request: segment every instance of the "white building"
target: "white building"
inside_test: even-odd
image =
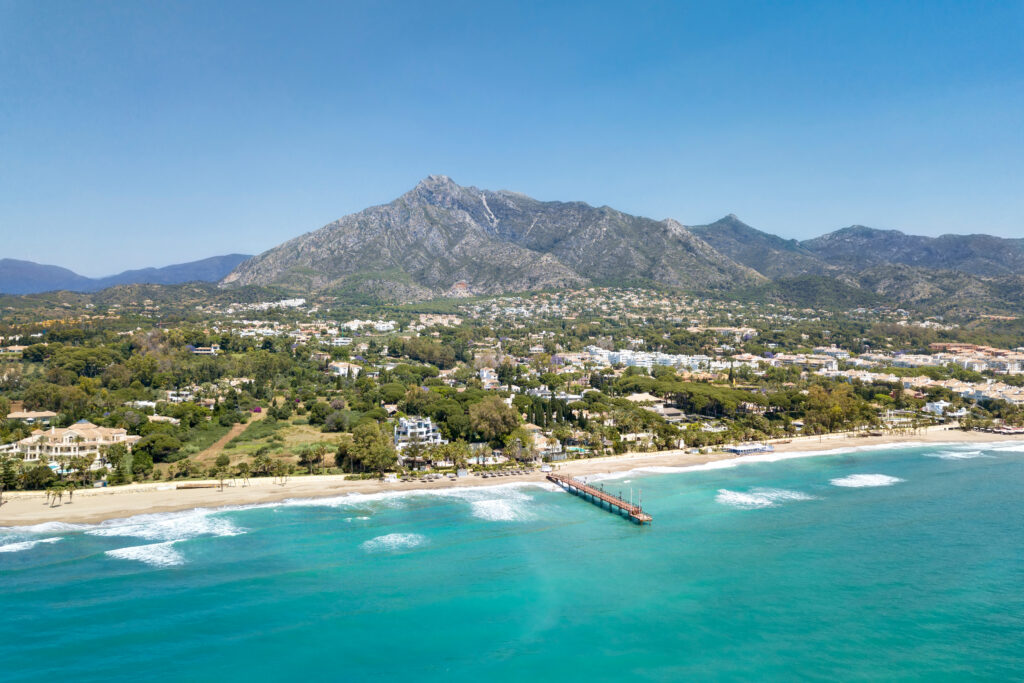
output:
[[[437,427],[429,417],[401,417],[394,432],[394,442],[396,449],[400,452],[414,442],[427,446],[431,446],[448,443],[447,439],[443,439]]]
[[[341,376],[355,378],[359,375],[362,369],[360,365],[342,361],[328,363],[328,368],[331,373]]]
[[[65,458],[89,456],[94,459],[91,469],[97,469],[103,465],[102,449],[113,444],[123,444],[129,449],[140,440],[140,436],[127,434],[125,429],[101,427],[83,420],[67,428],[51,428],[45,431],[36,429],[30,436],[17,442],[16,451],[28,462],[43,460],[55,462]]]
[[[952,404],[943,400],[926,403],[923,410],[937,416],[960,417],[966,416],[968,411],[962,407],[960,409],[953,411],[949,409]]]

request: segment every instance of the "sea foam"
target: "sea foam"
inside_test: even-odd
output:
[[[905,481],[903,479],[883,474],[855,474],[844,477],[831,479],[830,482],[833,486],[849,488],[876,487],[889,486]]]
[[[187,511],[139,515],[128,518],[105,521],[85,531],[86,535],[109,537],[130,537],[156,541],[177,541],[206,536],[233,536],[245,533],[244,529],[237,528],[229,519],[215,515],[215,509],[195,509]]]
[[[1002,452],[1024,452],[1024,443],[1014,443],[1013,445],[996,447],[990,449],[990,450]]]
[[[0,545],[0,552],[18,552],[31,549],[39,544],[57,542],[62,540],[62,537],[53,537],[47,538],[14,542]]]
[[[717,503],[744,509],[753,509],[771,507],[788,502],[815,500],[813,496],[797,491],[772,488],[753,488],[745,492],[723,489],[719,489],[715,499]]]
[[[952,450],[950,451],[943,451],[932,453],[926,453],[925,456],[935,458],[947,460],[963,460],[981,458],[990,458],[994,456],[984,454],[981,450],[962,451]]]
[[[521,521],[534,518],[533,516],[520,502],[509,499],[496,498],[484,500],[471,501],[472,514],[476,517],[488,521]]]
[[[427,540],[425,536],[419,534],[405,533],[392,533],[373,538],[361,544],[361,548],[367,552],[384,552],[408,549],[423,545]]]
[[[181,554],[173,545],[178,541],[166,541],[158,543],[138,546],[133,546],[105,551],[107,556],[119,559],[138,561],[154,567],[164,567],[175,566],[184,564],[184,559]]]

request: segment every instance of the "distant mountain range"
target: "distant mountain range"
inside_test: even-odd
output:
[[[295,290],[367,295],[388,300],[408,300],[464,294],[482,294],[598,284],[659,284],[706,292],[743,291],[801,298],[809,291],[821,294],[832,288],[841,300],[926,302],[980,300],[988,296],[1013,304],[1021,301],[1024,281],[1024,240],[978,235],[948,235],[932,238],[854,225],[807,241],[788,240],[756,229],[730,215],[711,224],[687,227],[671,219],[653,220],[579,202],[542,202],[518,193],[459,186],[446,176],[428,176],[412,190],[389,204],[372,207],[300,236],[244,262],[222,281],[224,285],[274,285]]]
[[[162,267],[127,271],[107,277],[93,278],[82,276],[66,268],[7,258],[0,259],[0,293],[11,294],[28,294],[59,290],[78,292],[96,292],[116,285],[133,284],[156,284],[169,285],[195,281],[212,282],[220,281],[241,263],[251,257],[241,254],[231,254],[204,259],[193,262]]]
[[[285,292],[328,293],[354,300],[396,301],[599,285],[668,285],[695,292],[804,305],[829,304],[847,306],[889,302],[945,311],[989,312],[1024,309],[1024,239],[1005,239],[982,234],[924,237],[854,225],[805,241],[790,240],[753,228],[732,215],[706,225],[685,226],[672,219],[656,220],[579,202],[539,201],[518,193],[460,186],[446,176],[429,176],[397,200],[352,214],[253,257],[235,254],[179,265],[126,272],[106,278],[86,278],[63,268],[7,259],[0,260],[0,292],[20,294],[63,289],[87,293],[122,284],[175,284],[193,281],[216,282],[228,290],[242,286],[273,287]]]

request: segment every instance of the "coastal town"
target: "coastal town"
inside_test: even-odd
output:
[[[1005,338],[969,320],[945,321],[890,309],[816,309],[709,299],[656,290],[598,287],[552,293],[460,299],[419,306],[352,306],[327,297],[184,305],[145,299],[65,311],[40,323],[24,319],[3,325],[0,352],[0,476],[5,490],[108,486],[144,481],[218,480],[334,473],[349,478],[421,476],[432,471],[458,476],[632,453],[744,451],[807,436],[915,433],[932,425],[1019,434],[1024,423],[1024,347],[964,342]]]

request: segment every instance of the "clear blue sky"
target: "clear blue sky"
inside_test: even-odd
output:
[[[154,2],[0,1],[0,256],[65,265],[90,276],[238,251],[255,253],[356,210],[393,199],[430,173],[445,173],[461,184],[520,191],[542,199],[580,200],[697,225],[733,212],[755,227],[801,239],[855,223],[916,233],[981,232],[1024,237],[1024,2],[584,2]]]

